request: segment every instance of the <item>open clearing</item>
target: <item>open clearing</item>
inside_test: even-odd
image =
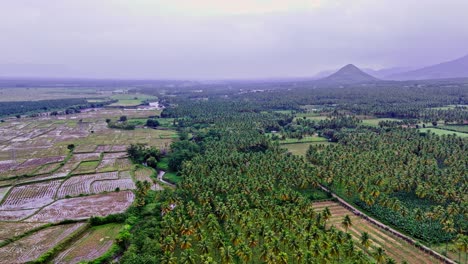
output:
[[[285,144],[281,146],[285,148],[289,151],[289,152],[295,155],[304,156],[305,156],[308,150],[311,145],[317,145],[319,144],[324,145],[328,145],[333,144],[333,143],[326,141],[323,142],[321,141],[317,142],[309,143],[299,143]]]
[[[332,225],[338,229],[343,231],[347,231],[341,224],[345,215],[349,215],[353,225],[348,229],[348,233],[350,233],[358,246],[370,255],[375,248],[382,247],[385,251],[387,255],[395,260],[399,263],[403,261],[416,264],[425,263],[441,263],[435,259],[407,242],[373,225],[360,217],[356,216],[350,211],[336,202],[328,201],[324,202],[318,202],[313,204],[314,208],[319,212],[323,210],[326,207],[330,208],[331,216],[327,223],[328,225]],[[363,232],[369,233],[372,244],[370,249],[363,248],[360,243],[360,237]]]
[[[109,224],[101,226],[95,227],[90,229],[66,250],[57,256],[53,261],[55,263],[78,263],[84,261],[89,261],[97,258],[105,253],[112,245],[115,238],[122,227],[120,224]]]

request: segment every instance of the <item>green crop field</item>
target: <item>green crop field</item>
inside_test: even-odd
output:
[[[141,104],[145,101],[150,100],[155,100],[158,98],[154,96],[145,95],[141,94],[119,94],[117,95],[113,95],[112,94],[111,99],[117,100],[119,101],[110,105],[111,106],[136,106]]]

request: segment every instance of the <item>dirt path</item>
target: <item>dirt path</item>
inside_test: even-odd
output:
[[[364,229],[375,230],[381,231],[381,233],[394,240],[401,241],[401,244],[407,246],[408,248],[412,247],[419,251],[420,256],[427,256],[427,259],[431,259],[439,263],[444,263],[455,264],[456,262],[423,245],[422,245],[413,239],[380,222],[366,215],[359,210],[348,203],[336,195],[324,186],[320,185],[321,188],[332,195],[332,197],[336,198],[341,207],[345,208],[351,212],[350,216],[352,215],[360,220],[361,226],[368,226]],[[407,256],[410,263],[419,263],[417,262],[412,262],[411,256]],[[323,206],[318,205],[317,207],[323,209]],[[339,211],[341,213],[343,212],[340,208]],[[398,252],[399,254],[404,253],[402,252]],[[425,262],[428,263],[434,263],[432,262]],[[392,250],[389,249],[388,252]],[[333,211],[332,216],[333,218]]]
[[[165,171],[160,170],[158,173],[157,177],[159,181],[171,187],[175,188],[177,187],[173,184],[164,180],[163,177],[165,173]]]

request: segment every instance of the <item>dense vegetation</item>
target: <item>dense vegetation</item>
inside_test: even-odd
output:
[[[314,177],[316,171],[302,159],[288,154],[277,145],[272,143],[262,134],[272,120],[282,120],[278,115],[235,111],[231,112],[229,117],[223,115],[224,109],[220,108],[219,112],[214,111],[214,118],[208,115],[196,116],[187,121],[202,120],[198,124],[202,127],[213,121],[218,121],[208,130],[193,131],[196,135],[196,141],[180,141],[173,145],[174,152],[179,154],[183,148],[195,156],[186,157],[180,172],[184,179],[175,192],[158,195],[156,199],[150,198],[141,210],[141,220],[134,232],[130,241],[131,246],[122,258],[123,263],[262,263],[310,263],[317,260],[324,260],[343,263],[368,263],[368,257],[362,252],[355,249],[353,242],[348,235],[335,229],[326,228],[327,213],[318,213],[313,210],[311,200],[300,190],[309,189],[316,189],[318,179]],[[252,122],[243,122],[248,118]]]
[[[346,133],[339,139],[339,144],[327,147],[311,146],[307,154],[308,159],[318,167],[320,176],[324,182],[340,193],[347,196],[370,212],[405,231],[411,235],[432,243],[444,242],[453,238],[457,231],[462,232],[468,228],[466,201],[468,161],[468,152],[466,140],[455,136],[445,136],[441,137],[433,134],[421,134],[414,130],[400,129],[395,129],[388,132],[384,131],[359,133]],[[448,233],[449,226],[453,229]]]
[[[467,227],[467,182],[468,160],[466,139],[454,135],[442,136],[418,131],[419,127],[446,124],[463,133],[468,117],[467,105],[468,89],[462,85],[442,85],[435,83],[399,85],[386,83],[377,87],[311,87],[305,82],[293,86],[283,84],[253,92],[251,87],[241,84],[236,88],[215,85],[194,93],[188,90],[174,89],[169,93],[163,89],[141,89],[147,93],[157,94],[166,109],[161,113],[161,123],[170,124],[178,130],[181,140],[174,143],[165,158],[170,169],[177,172],[180,179],[176,190],[156,194],[151,193],[140,199],[134,227],[128,238],[128,248],[121,260],[125,263],[347,263],[392,262],[380,248],[370,252],[361,251],[347,234],[327,225],[327,209],[320,213],[314,211],[311,205],[314,198],[325,196],[316,188],[320,184],[327,185],[336,193],[380,220],[426,243],[447,243],[455,240],[457,248],[463,248]],[[312,144],[305,159],[290,155],[279,144],[283,140],[322,136],[337,144]],[[381,121],[372,126],[364,124],[362,118],[399,118]]]

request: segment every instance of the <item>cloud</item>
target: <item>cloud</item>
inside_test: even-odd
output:
[[[64,65],[69,68],[69,74],[85,77],[164,78],[193,78],[311,76],[315,72],[351,63],[366,67],[419,66],[447,60],[468,53],[468,23],[464,23],[468,2],[464,0],[428,0],[423,2],[415,0],[352,0],[308,0],[217,0],[84,0],[76,1],[54,0],[42,1],[16,0],[0,2],[0,54],[3,64],[43,64]]]

